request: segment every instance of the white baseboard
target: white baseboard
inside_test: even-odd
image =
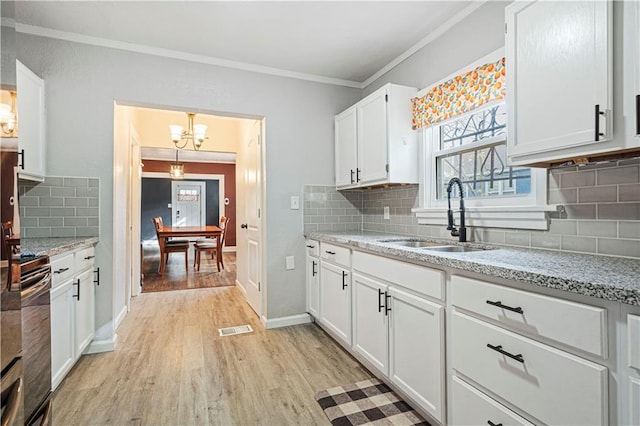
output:
[[[245,297],[246,299],[247,292],[246,294],[246,290],[242,284],[236,279],[236,281],[235,282],[237,287],[241,290]]]
[[[261,321],[266,329],[271,329],[289,326],[296,325],[304,324],[312,322],[311,316],[306,313],[302,314],[296,315],[291,316],[267,319],[266,317],[262,316]]]
[[[95,339],[90,343],[83,353],[84,354],[92,354],[96,353],[109,352],[115,350],[118,338],[118,335],[114,333],[110,339],[97,340]]]
[[[223,252],[236,252],[236,246],[224,246],[223,248]]]
[[[127,307],[128,306],[124,306],[117,316],[116,316],[114,329],[117,330],[117,329],[124,318],[128,312]]]

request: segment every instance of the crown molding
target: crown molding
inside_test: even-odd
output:
[[[368,78],[361,84],[361,88],[364,89],[405,60],[445,33],[454,26],[487,2],[489,0],[474,0],[471,4],[446,21],[441,25],[422,39]]]
[[[362,89],[362,83],[354,81],[297,72],[259,65],[188,53],[173,50],[91,36],[25,24],[16,23],[16,31],[20,33],[102,47],[110,48],[193,62],[252,72],[333,85]]]

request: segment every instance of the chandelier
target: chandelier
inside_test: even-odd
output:
[[[179,162],[178,159],[178,150],[176,150],[176,159],[175,163],[171,163],[170,168],[170,177],[173,179],[183,179],[184,177],[184,164]]]
[[[172,140],[174,143],[177,149],[182,149],[186,147],[189,141],[192,141],[194,150],[198,151],[205,139],[209,139],[206,135],[207,125],[199,124],[194,124],[195,113],[187,113],[188,117],[188,127],[185,131],[182,126],[176,125],[169,125]]]
[[[16,128],[17,120],[15,110],[15,102],[16,92],[9,92],[10,98],[10,104],[0,103],[0,127],[3,135],[11,136]]]

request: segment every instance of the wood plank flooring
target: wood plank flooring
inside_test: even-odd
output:
[[[237,287],[222,287],[143,294],[133,299],[131,312],[126,316],[118,330],[119,340],[115,352],[82,356],[53,396],[53,425],[303,425],[328,424],[326,417],[314,399],[315,391],[371,378],[371,374],[313,323],[271,330],[265,330]],[[233,336],[219,337],[218,328],[250,324],[255,332]]]
[[[215,259],[212,259],[206,254],[201,257],[200,271],[196,271],[193,263],[195,259],[194,250],[190,248],[188,257],[189,261],[189,267],[185,272],[184,257],[182,253],[171,253],[163,275],[158,275],[158,268],[160,260],[159,248],[157,244],[143,244],[142,272],[144,276],[142,287],[142,293],[162,291],[229,286],[235,285],[236,277],[236,252],[223,252],[224,269],[218,272]]]

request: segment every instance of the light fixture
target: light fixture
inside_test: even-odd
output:
[[[176,150],[176,161],[170,165],[170,175],[172,179],[183,179],[184,177],[184,164],[179,162],[178,159],[178,150]]]
[[[199,124],[194,124],[195,113],[187,113],[188,117],[188,126],[187,130],[183,130],[183,127],[178,125],[169,125],[172,140],[174,143],[177,149],[182,149],[186,147],[189,141],[192,141],[194,150],[198,151],[205,139],[208,139],[206,135],[207,125]]]
[[[0,126],[3,135],[12,135],[16,128],[16,123],[17,123],[15,111],[15,100],[16,92],[10,92],[11,104],[0,103]]]

